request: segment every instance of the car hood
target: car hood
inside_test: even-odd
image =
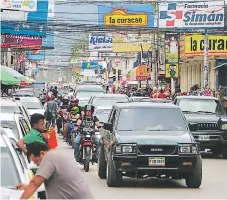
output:
[[[30,115],[34,115],[32,114],[38,113],[44,115],[45,110],[43,109],[27,109],[27,110],[29,114]]]
[[[188,122],[201,123],[217,123],[221,118],[221,116],[213,114],[196,114],[192,113],[194,114],[184,114],[184,115],[186,118]]]
[[[156,132],[152,131],[153,132],[145,131],[140,131],[142,132],[134,131],[122,131],[118,133],[120,134],[116,134],[116,138],[119,143],[134,143],[136,142],[138,144],[164,144],[175,145],[179,143],[189,143],[194,142],[194,140],[189,133],[190,132],[184,131],[177,131],[173,132],[167,131],[160,131]]]

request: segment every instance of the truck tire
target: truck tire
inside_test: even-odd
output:
[[[223,159],[227,159],[227,148],[223,148],[222,151],[222,157]]]
[[[188,174],[186,178],[186,183],[187,187],[192,188],[199,188],[201,184],[202,180],[202,161],[201,156],[198,156],[197,159],[196,164],[195,164],[193,172]]]
[[[108,187],[117,187],[121,186],[122,182],[122,175],[121,173],[117,171],[115,167],[112,159],[110,155],[107,162],[107,183]]]
[[[98,167],[98,175],[100,178],[101,179],[105,179],[106,177],[106,173],[107,163],[105,157],[104,150],[104,146],[102,145],[101,144],[99,152]]]

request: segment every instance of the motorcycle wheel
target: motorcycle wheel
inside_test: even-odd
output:
[[[85,172],[88,172],[89,170],[90,161],[90,157],[91,151],[90,153],[91,149],[90,147],[86,147],[85,151],[85,155],[84,168]]]

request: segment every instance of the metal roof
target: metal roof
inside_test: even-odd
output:
[[[116,103],[115,106],[121,108],[179,108],[179,107],[173,104],[158,103],[142,102],[122,102],[120,103]]]

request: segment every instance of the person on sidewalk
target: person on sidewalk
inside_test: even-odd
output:
[[[43,143],[35,142],[28,145],[28,155],[30,158],[39,168],[36,174],[32,179],[28,185],[20,184],[15,187],[20,190],[24,190],[21,199],[29,199],[38,188],[44,183],[47,199],[93,199],[92,195],[87,184],[85,183],[84,178],[74,159],[70,155],[67,150],[60,149],[50,150],[48,146]],[[67,170],[65,169],[67,165]]]

